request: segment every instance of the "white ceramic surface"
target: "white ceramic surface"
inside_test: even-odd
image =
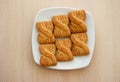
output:
[[[94,50],[95,38],[95,31],[93,18],[90,12],[86,11],[87,15],[85,16],[87,16],[85,21],[87,25],[88,29],[87,33],[88,35],[88,42],[87,44],[90,50],[90,54],[86,56],[74,56],[74,60],[67,62],[57,62],[59,63],[55,66],[50,66],[47,68],[62,70],[69,70],[81,68],[88,66],[92,58]],[[32,50],[34,59],[37,64],[41,64],[39,63],[40,55],[41,55],[39,51],[39,45],[37,40],[38,32],[36,28],[36,22],[39,21],[47,21],[52,19],[50,18],[54,15],[67,14],[69,11],[77,9],[76,8],[60,7],[51,7],[53,8],[49,8],[43,9],[38,12],[34,21],[33,29],[32,34]]]

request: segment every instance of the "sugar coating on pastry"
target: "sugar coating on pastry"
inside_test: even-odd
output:
[[[55,53],[56,49],[55,44],[41,44],[39,48],[40,50],[41,55],[40,60],[40,65],[45,66],[53,66],[57,64],[57,59],[56,61]]]
[[[52,43],[55,42],[55,38],[53,32],[52,34],[53,29],[53,25],[51,21],[46,21],[42,22],[37,22],[36,27],[37,25],[38,33],[38,42],[42,44],[48,43]]]
[[[89,53],[89,49],[86,43],[88,39],[87,34],[85,33],[80,33],[82,34],[78,33],[80,34],[75,34],[71,35],[71,41],[73,42],[72,49],[71,48],[72,53],[74,56],[81,55],[88,55]]]
[[[70,26],[70,31],[73,33],[86,32],[87,31],[87,27],[84,21],[86,18],[86,14],[84,10],[74,10],[76,11],[72,11],[68,13],[68,14],[70,21],[69,28]]]
[[[58,39],[60,40],[56,40],[55,44],[58,50],[57,49],[56,57],[57,61],[68,61],[73,60],[73,56],[71,50],[71,40],[69,39]]]
[[[54,30],[54,34],[56,38],[61,38],[70,36],[71,32],[70,34],[70,30],[68,26],[69,22],[68,16],[66,15],[56,15],[58,16],[53,16],[52,19],[52,21],[55,27]]]

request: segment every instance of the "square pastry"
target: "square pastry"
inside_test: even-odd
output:
[[[66,15],[57,15],[59,16],[54,16],[52,17],[52,21],[55,27],[54,30],[54,34],[56,38],[61,38],[70,36],[71,32],[70,34],[70,30],[68,26],[69,22],[68,16]]]
[[[72,47],[71,51],[72,49],[72,53],[74,56],[83,55],[88,55],[89,53],[89,49],[86,43],[87,43],[88,37],[86,33],[76,33],[78,34],[73,34],[71,35],[71,39],[73,43]]]
[[[83,10],[77,10],[73,11],[70,11],[68,14],[70,21],[70,25],[69,23],[70,29],[70,31],[73,33],[80,33],[78,32],[82,33],[87,31],[87,27],[84,21],[86,18],[86,12]]]
[[[53,32],[52,34],[53,29],[53,25],[51,21],[46,21],[42,22],[37,22],[37,24],[36,25],[39,32],[38,35],[38,41],[40,44],[51,43],[55,42],[55,38]]]
[[[73,60],[73,56],[71,50],[71,46],[72,44],[70,39],[63,39],[59,40],[56,40],[55,44],[58,50],[57,49],[56,57],[57,61],[68,61]]]
[[[55,44],[41,44],[39,48],[41,55],[40,60],[40,64],[43,66],[52,66],[57,64],[57,59],[56,61],[55,53],[56,49]]]

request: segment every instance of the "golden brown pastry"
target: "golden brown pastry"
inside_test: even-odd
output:
[[[68,14],[70,21],[70,25],[69,23],[70,29],[70,31],[73,33],[86,32],[87,31],[87,27],[84,21],[86,18],[86,14],[84,10],[74,10],[76,11],[72,11],[68,13]]]
[[[81,55],[88,55],[89,53],[89,49],[86,43],[87,43],[88,37],[86,33],[80,33],[76,34],[72,34],[71,36],[71,39],[73,43],[72,47],[71,51],[72,49],[72,53],[74,56]]]
[[[43,66],[52,66],[57,64],[57,62],[56,58],[54,54],[55,54],[56,48],[54,44],[41,44],[39,50],[40,48],[41,55],[40,60],[40,64]]]
[[[54,33],[55,37],[58,38],[70,36],[71,32],[70,34],[70,30],[68,26],[69,22],[68,16],[66,15],[60,15],[56,16],[53,16],[52,19],[54,26],[55,24]]]
[[[71,13],[75,16],[84,21],[85,21],[86,17],[86,12],[83,10],[75,10],[68,13]]]
[[[71,37],[71,39],[75,40],[73,39],[77,38],[79,40],[83,41],[83,42],[87,43],[88,39],[87,33],[75,33],[77,34],[72,34]]]
[[[55,44],[58,50],[56,56],[57,61],[69,61],[73,59],[73,56],[71,50],[71,40],[69,39],[63,39],[59,40],[56,40]]]
[[[52,22],[48,21],[43,21],[45,22],[37,22],[37,24],[36,25],[39,32],[38,37],[38,42],[42,44],[45,43],[51,43],[55,42],[55,38],[53,32],[52,34],[53,29],[53,25]]]

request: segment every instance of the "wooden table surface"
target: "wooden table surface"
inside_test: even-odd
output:
[[[120,42],[120,12],[119,7],[120,9],[120,0],[0,0],[0,82],[120,82]],[[96,39],[95,46],[94,55],[90,64],[87,68],[75,70],[67,71],[62,71],[46,69],[39,66],[34,62],[32,54],[31,41],[31,37],[33,22],[36,14],[38,10],[48,7],[56,7],[54,6],[61,7],[73,7],[77,8],[84,9],[91,12],[93,14],[95,26],[96,33],[95,37]]]

